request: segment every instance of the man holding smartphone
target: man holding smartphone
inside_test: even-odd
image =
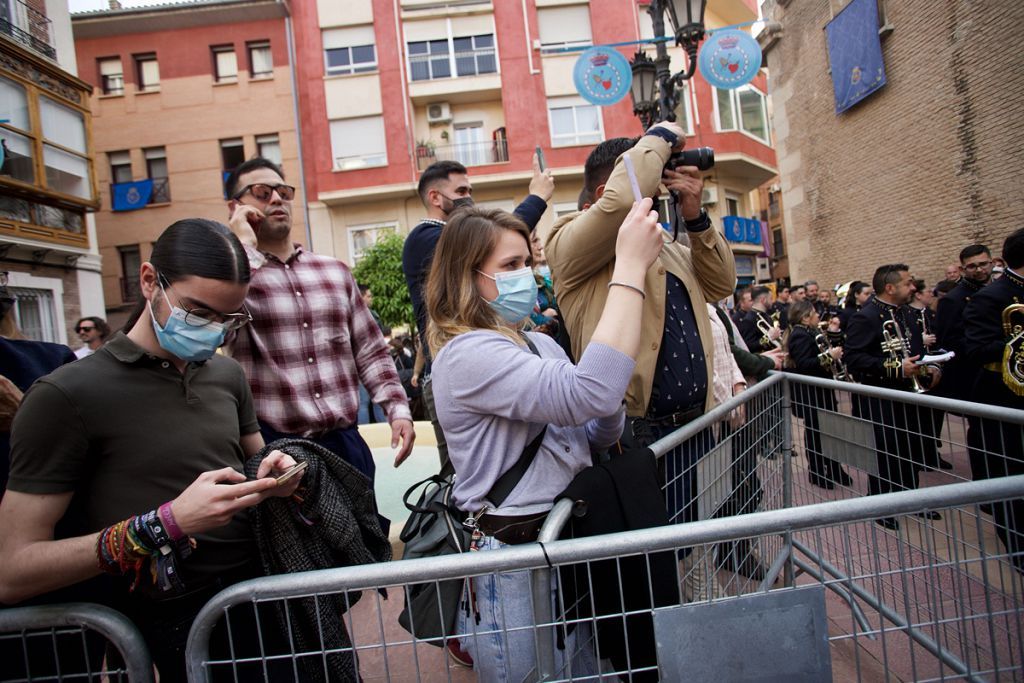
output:
[[[349,268],[339,260],[311,253],[291,241],[293,188],[285,183],[282,170],[270,160],[256,158],[244,162],[229,175],[225,183],[230,219],[229,226],[245,247],[253,273],[246,304],[253,321],[228,341],[227,350],[242,366],[251,386],[261,430],[267,443],[280,438],[294,437],[310,439],[341,456],[373,481],[375,468],[371,452],[357,430],[360,382],[367,388],[374,403],[383,406],[392,430],[392,449],[400,446],[394,462],[397,467],[410,453],[415,436],[407,399],[380,330],[367,307]]]

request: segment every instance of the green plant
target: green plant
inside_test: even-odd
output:
[[[384,237],[363,253],[358,263],[353,269],[353,274],[358,282],[369,287],[373,293],[374,301],[373,308],[385,324],[392,326],[407,326],[411,331],[415,329],[415,318],[411,301],[402,269],[402,255],[404,243],[404,235],[392,234]]]

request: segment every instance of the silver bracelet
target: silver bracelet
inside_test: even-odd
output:
[[[646,297],[645,293],[643,289],[626,283],[615,281],[610,281],[607,285],[609,289],[613,286],[617,286],[624,287],[639,293],[644,300]]]

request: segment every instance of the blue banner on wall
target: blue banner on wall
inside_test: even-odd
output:
[[[722,217],[723,231],[727,240],[731,242],[737,242],[758,245],[762,244],[762,223],[758,220],[735,216],[728,215]]]
[[[114,211],[129,211],[144,208],[149,202],[153,188],[152,178],[141,181],[113,184],[113,196],[112,207]]]
[[[826,25],[829,59],[834,89],[836,114],[840,114],[878,90],[886,83],[886,79],[880,42],[877,0],[852,0]]]

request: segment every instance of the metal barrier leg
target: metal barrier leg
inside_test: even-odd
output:
[[[782,447],[783,497],[783,509],[791,509],[793,502],[793,470],[792,465],[793,443],[792,438],[791,385],[788,377],[784,377],[781,388],[782,397],[781,402]],[[788,551],[789,560],[785,565],[784,583],[788,587],[793,587],[795,583],[793,556],[793,540],[791,531],[787,531],[783,535],[784,549]]]
[[[984,679],[972,675],[968,666],[958,658],[953,656],[941,646],[907,621],[904,617],[853,581],[839,569],[814,553],[811,549],[794,539],[794,548],[817,563],[827,572],[838,579],[846,581],[850,591],[877,611],[885,618],[901,629],[913,640],[956,672],[974,683],[983,683]]]
[[[538,625],[536,646],[537,664],[537,681],[548,680],[554,673],[555,665],[554,640],[554,626],[540,626],[554,623],[551,596],[552,566],[548,566],[534,570],[531,577],[534,618],[534,623]],[[538,541],[543,549],[543,543],[556,540],[569,519],[574,503],[567,499],[562,499],[557,502],[549,513],[538,536]]]
[[[810,564],[802,560],[798,557],[794,557],[795,564],[804,572],[808,574],[845,599],[849,604],[855,619],[860,627],[870,639],[874,640],[877,637],[872,634],[870,625],[862,610],[852,594],[842,586],[837,584],[827,583],[823,573],[818,571]]]

